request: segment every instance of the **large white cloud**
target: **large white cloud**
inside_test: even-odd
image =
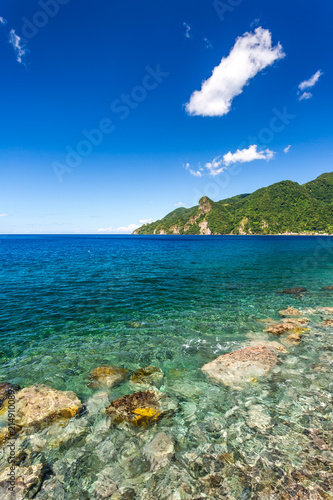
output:
[[[215,176],[221,173],[231,165],[237,163],[248,163],[257,160],[264,160],[269,161],[274,158],[275,152],[267,148],[266,149],[258,150],[258,145],[252,145],[241,150],[239,149],[234,153],[229,152],[222,156],[215,157],[211,162],[207,162],[204,166],[199,165],[198,170],[193,170],[188,162],[185,167],[192,175],[201,177],[205,174]]]
[[[321,70],[318,70],[309,80],[305,80],[299,84],[299,88],[301,91],[305,91],[304,90],[312,87],[316,84],[320,77],[321,75],[322,77],[323,73]]]
[[[269,30],[258,27],[254,32],[246,33],[237,39],[234,46],[227,57],[222,59],[219,65],[215,67],[210,78],[202,83],[201,91],[194,91],[186,105],[186,112],[191,115],[210,116],[222,116],[226,114],[230,111],[232,102],[234,97],[242,93],[244,86],[248,84],[250,80],[262,70],[285,56],[280,42],[276,46],[272,46],[272,37]]]

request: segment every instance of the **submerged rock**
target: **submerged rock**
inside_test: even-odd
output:
[[[144,453],[147,458],[150,462],[152,471],[156,471],[165,466],[169,463],[174,453],[174,445],[172,439],[164,432],[160,432],[153,438],[151,442],[146,445],[144,449]]]
[[[36,385],[21,390],[16,396],[16,424],[21,427],[33,427],[38,426],[63,419],[70,419],[76,416],[82,409],[82,403],[73,392],[59,391],[44,385]]]
[[[248,347],[220,356],[212,362],[208,363],[202,367],[202,371],[208,375],[212,379],[222,383],[227,386],[231,386],[238,383],[247,382],[251,382],[252,380],[267,374],[277,363],[277,358],[272,350],[262,345],[258,346]]]
[[[155,422],[165,415],[174,411],[176,407],[171,398],[164,394],[153,390],[149,390],[147,391],[140,391],[120,398],[114,401],[106,408],[106,412],[115,423],[128,422],[136,426],[147,426]]]
[[[303,287],[293,287],[295,288],[286,289],[279,292],[279,293],[284,294],[298,295],[302,293],[307,292],[307,289]]]
[[[264,346],[273,351],[281,352],[282,353],[286,353],[288,352],[284,346],[280,343],[276,341],[256,340],[258,341],[254,340],[249,344],[252,346]]]
[[[300,343],[302,337],[300,333],[293,333],[287,337],[286,338],[287,343],[296,344]]]
[[[161,369],[156,367],[148,366],[137,370],[130,376],[130,381],[132,385],[139,385],[142,387],[148,387],[153,385],[157,386],[162,382],[164,375]]]
[[[292,307],[288,307],[287,309],[279,311],[279,314],[282,316],[296,316],[301,315],[301,312],[299,310]]]
[[[333,307],[317,307],[317,308],[319,311],[324,313],[325,314],[329,315],[333,315]]]
[[[332,327],[333,327],[333,320],[329,319],[330,320],[324,320],[322,323],[323,326]]]
[[[91,371],[89,375],[89,386],[96,388],[103,386],[110,388],[122,382],[127,378],[129,371],[123,368],[114,367],[110,366],[101,366]]]
[[[269,317],[268,318],[260,319],[256,319],[255,321],[265,324],[268,324],[275,323],[275,320],[273,318]]]
[[[47,470],[43,464],[33,465],[29,467],[9,467],[3,470],[0,474],[0,498],[3,500],[21,500],[34,497],[40,489],[44,476]]]
[[[333,291],[333,286],[326,286],[321,288],[323,289],[321,290],[326,291]]]
[[[264,332],[269,333],[276,335],[281,335],[285,333],[293,331],[295,329],[295,325],[291,322],[290,321],[282,323],[277,323],[266,328]]]
[[[283,324],[290,323],[296,326],[304,326],[308,324],[309,323],[309,319],[302,317],[300,318],[286,318],[281,320],[281,321]]]

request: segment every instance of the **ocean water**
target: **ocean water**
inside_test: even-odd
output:
[[[22,446],[33,451],[32,463],[46,462],[53,472],[35,498],[171,498],[270,498],[296,487],[292,481],[294,471],[308,469],[309,453],[330,461],[328,449],[312,451],[308,428],[317,429],[325,444],[332,415],[332,329],[322,326],[322,313],[313,314],[315,307],[333,306],[333,292],[321,288],[333,285],[333,237],[180,236],[28,236],[0,237],[0,321],[1,349],[0,380],[18,384],[22,387],[42,383],[60,390],[73,390],[85,404],[96,392],[86,384],[90,370],[105,364],[134,370],[150,365],[161,368],[165,376],[160,390],[173,397],[179,408],[176,414],[147,429],[110,428],[102,412],[84,415],[73,423],[75,439],[69,435],[68,440],[59,447],[47,444],[37,447],[38,434],[27,438]],[[310,331],[298,346],[288,348],[272,375],[239,391],[210,382],[199,368],[218,356],[245,346],[255,339],[280,340],[263,333],[264,325],[256,320],[269,317],[279,320],[278,311],[289,306],[301,309],[310,320]],[[169,463],[157,471],[152,471],[143,451],[147,443],[160,431],[166,432],[174,444],[174,455]],[[326,470],[322,462],[298,487],[327,489],[327,477],[316,470]],[[109,401],[134,391],[126,382],[108,392]],[[304,286],[309,291],[298,296],[279,294],[282,289]],[[217,457],[224,454],[233,458],[217,467]],[[114,488],[103,493],[101,484],[113,484]],[[206,479],[216,474],[221,479]]]

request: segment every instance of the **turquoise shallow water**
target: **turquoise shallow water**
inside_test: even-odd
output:
[[[66,498],[101,498],[97,481],[118,482],[116,494],[125,495],[127,490],[134,492],[130,498],[192,498],[205,494],[209,498],[259,498],[254,486],[236,478],[239,468],[254,467],[260,457],[261,471],[275,467],[283,468],[287,477],[293,467],[305,468],[306,456],[303,430],[312,426],[328,432],[330,418],[316,410],[330,404],[331,380],[332,329],[321,328],[321,315],[311,315],[311,327],[315,333],[290,350],[274,375],[240,392],[212,384],[200,371],[201,366],[221,354],[243,347],[252,339],[262,339],[264,325],[255,320],[269,317],[279,320],[278,310],[291,306],[304,310],[321,306],[333,306],[333,292],[321,288],[333,284],[333,237],[192,237],[19,236],[0,238],[0,267],[1,301],[0,319],[1,353],[0,378],[24,386],[43,383],[61,390],[73,390],[84,403],[95,394],[87,385],[87,377],[92,369],[104,364],[127,367],[130,371],[150,364],[161,368],[165,375],[161,389],[177,401],[179,412],[173,417],[144,432],[124,430],[95,431],[104,419],[89,420],[82,439],[58,448],[40,450],[33,460],[46,460],[55,471],[50,481],[60,481]],[[142,451],[146,442],[163,429],[171,436],[175,447],[174,457],[168,466],[155,473],[151,471]],[[190,465],[204,455],[215,457],[222,453],[233,453],[235,463],[225,466],[224,487],[228,493],[209,493],[210,489],[200,478],[212,473],[211,466]],[[256,413],[265,414],[271,421],[265,428],[251,427],[248,419]],[[306,287],[308,292],[300,296],[282,295],[277,291],[296,286]],[[133,391],[126,382],[110,392],[109,401]],[[92,452],[106,444],[118,453]],[[78,472],[68,479],[74,460]],[[32,440],[25,447],[34,449]],[[189,493],[181,486],[187,483]],[[58,490],[54,497],[62,498]],[[229,473],[227,467],[237,468]]]

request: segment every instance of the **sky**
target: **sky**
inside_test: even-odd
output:
[[[205,195],[216,201],[263,187],[287,179],[304,183],[333,170],[333,99],[332,43],[333,3],[329,0],[307,1],[265,0],[144,0],[82,2],[77,0],[0,0],[1,113],[0,118],[0,234],[90,234],[129,233],[143,223],[159,219],[179,206],[192,207]]]

